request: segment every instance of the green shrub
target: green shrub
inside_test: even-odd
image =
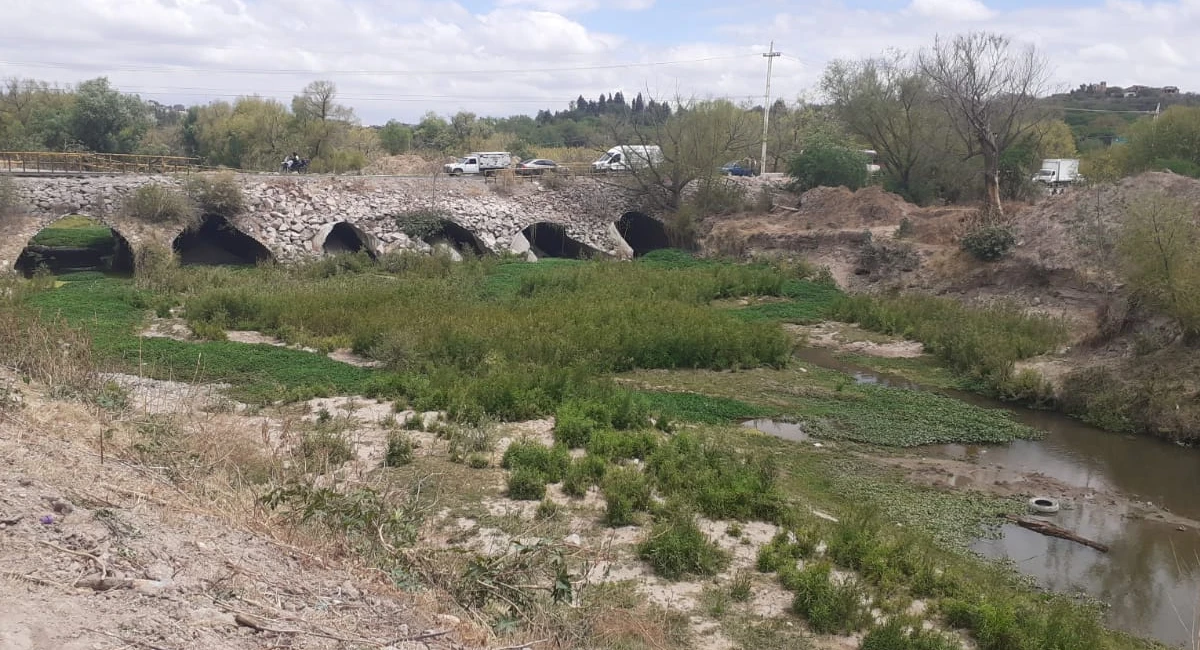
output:
[[[352,459],[354,456],[351,444],[341,432],[324,428],[306,433],[302,438],[299,453],[308,463],[324,466],[338,466]]]
[[[597,431],[593,433],[587,446],[588,454],[614,461],[630,459],[646,459],[658,448],[660,436],[654,430],[635,431],[618,431],[609,429]]]
[[[186,186],[187,193],[204,214],[210,214],[230,218],[242,212],[246,206],[241,186],[232,172],[221,172],[214,174],[197,175],[190,178]]]
[[[519,467],[510,473],[507,483],[507,494],[510,499],[519,500],[540,500],[544,498],[546,489],[546,476],[536,469],[529,467]]]
[[[555,483],[562,480],[571,461],[568,450],[560,445],[550,448],[536,442],[528,441],[516,441],[511,444],[503,455],[501,464],[503,468],[512,470],[527,469],[535,471],[544,477],[543,482]]]
[[[652,527],[646,539],[638,545],[639,557],[648,562],[656,574],[670,580],[677,580],[689,575],[702,576],[713,576],[728,564],[729,558],[716,544],[707,538],[697,525],[694,516],[690,512],[682,511],[669,513]]]
[[[467,456],[466,463],[471,469],[485,469],[491,464],[487,456],[481,453],[473,453]]]
[[[666,496],[678,495],[684,497],[704,514],[712,518],[775,521],[783,511],[784,500],[776,484],[776,472],[767,459],[742,456],[720,448],[691,434],[678,434],[648,457],[647,468],[661,492]]]
[[[732,600],[736,602],[748,602],[751,598],[753,594],[753,579],[751,574],[743,570],[739,570],[733,577],[729,586],[729,593]]]
[[[158,183],[152,182],[139,187],[127,196],[124,202],[123,211],[130,218],[147,223],[158,224],[170,223],[189,226],[195,224],[199,216],[195,205],[188,196],[177,190]]]
[[[982,261],[995,261],[1007,254],[1016,243],[1015,233],[1010,227],[1001,225],[992,225],[980,227],[969,232],[962,237],[961,242],[962,248],[976,258]]]
[[[967,600],[949,599],[942,604],[948,624],[956,628],[968,630],[976,641],[980,650],[1038,650],[1051,647],[1056,650],[1082,650],[1104,647],[1105,632],[1098,609],[1091,607],[1083,607],[1063,597],[1051,597],[1044,601],[1015,599],[1003,594],[975,595]]]
[[[861,642],[860,650],[961,650],[962,644],[958,639],[940,632],[922,629],[920,620],[909,621],[901,618],[893,618],[886,623],[871,628]]]
[[[535,515],[536,519],[541,520],[548,520],[557,519],[561,514],[561,506],[548,498],[544,498],[541,502],[536,510]]]
[[[414,446],[410,437],[406,434],[399,432],[391,432],[388,437],[384,465],[388,467],[398,467],[409,464],[413,461],[414,453]]]
[[[804,527],[788,530],[780,530],[769,543],[762,546],[757,553],[756,568],[763,573],[782,572],[785,567],[795,567],[797,560],[811,557],[815,550],[818,539],[818,533],[815,527]]]
[[[843,186],[853,191],[865,186],[868,180],[867,160],[864,155],[851,149],[829,142],[815,142],[808,145],[802,153],[791,158],[788,164],[788,173],[792,177],[794,189],[801,192],[820,186],[833,187]]]
[[[648,509],[651,501],[651,488],[644,474],[639,469],[628,467],[620,467],[607,470],[602,483],[606,504],[606,524],[616,527],[635,524],[634,513]]]
[[[592,486],[600,484],[604,477],[608,468],[608,463],[604,458],[588,455],[573,460],[567,470],[562,483],[563,492],[572,497],[583,497]]]
[[[559,406],[555,414],[555,425],[553,433],[556,442],[572,448],[579,448],[587,446],[593,432],[601,425],[590,416],[583,405],[575,401],[568,401]]]
[[[812,631],[819,634],[850,634],[862,628],[868,620],[868,615],[863,606],[863,593],[856,583],[850,580],[834,585],[830,564],[823,562],[813,562],[800,571],[794,573],[789,588],[795,592],[792,608],[794,612],[807,620]]]

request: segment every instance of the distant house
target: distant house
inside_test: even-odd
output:
[[[1165,86],[1161,89],[1163,94],[1178,94],[1180,89],[1176,86]]]

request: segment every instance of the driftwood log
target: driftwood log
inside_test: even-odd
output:
[[[1109,552],[1109,547],[1102,543],[1082,537],[1068,530],[1045,521],[1022,518],[1014,515],[1002,515],[1005,519],[1022,527],[1044,535],[1069,540],[1105,553]]]

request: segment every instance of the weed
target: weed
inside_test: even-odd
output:
[[[597,456],[587,455],[573,460],[567,469],[562,484],[563,492],[570,496],[577,497],[583,497],[592,486],[601,484],[608,469],[608,464],[606,460]]]
[[[196,205],[182,192],[158,183],[149,183],[139,187],[126,197],[123,207],[124,212],[128,217],[148,223],[157,224],[170,223],[189,226],[194,224],[198,217]]]
[[[467,466],[473,469],[484,469],[490,466],[490,460],[485,454],[479,453],[473,453],[467,456],[466,461]]]
[[[271,489],[260,499],[269,509],[283,511],[285,516],[299,523],[315,522],[347,536],[348,540],[365,551],[374,553],[391,551],[389,547],[408,546],[416,541],[424,506],[420,500],[419,482],[400,504],[393,504],[389,495],[370,488],[362,488],[345,493],[329,487],[317,487],[303,482],[291,482]]]
[[[549,482],[556,483],[562,480],[571,461],[569,453],[565,447],[557,446],[550,448],[535,442],[525,441],[516,441],[511,444],[503,455],[501,464],[503,468],[515,471],[526,468],[543,476],[543,483]]]
[[[414,446],[411,438],[406,434],[399,432],[391,432],[388,436],[384,464],[387,467],[398,467],[409,464],[413,461],[414,453]]]
[[[817,530],[813,527],[802,527],[790,530],[780,530],[769,543],[759,548],[756,561],[757,570],[764,573],[781,572],[786,568],[794,568],[798,560],[812,557],[816,547],[818,535]]]
[[[327,427],[320,427],[315,430],[307,433],[303,436],[299,449],[300,456],[312,467],[336,467],[348,461],[354,457],[350,443],[341,431]]]
[[[848,634],[863,628],[868,618],[862,604],[863,592],[853,580],[847,579],[835,585],[831,566],[824,562],[814,562],[790,576],[788,588],[795,592],[792,608],[794,612],[807,620],[812,631],[821,634]]]
[[[753,580],[752,575],[748,572],[740,569],[733,577],[729,585],[729,594],[733,601],[738,602],[748,602],[753,594]]]
[[[228,171],[215,174],[190,177],[186,187],[188,194],[199,207],[203,214],[217,215],[228,218],[232,217],[243,211],[245,201],[241,187],[234,175]]]
[[[548,498],[544,498],[538,507],[535,513],[535,517],[539,520],[551,520],[558,519],[561,515],[561,506]]]
[[[640,470],[630,467],[619,467],[606,471],[602,485],[606,503],[606,524],[615,527],[630,525],[635,523],[634,516],[636,512],[645,510],[650,506],[651,489],[646,477]]]
[[[871,628],[861,642],[860,650],[958,650],[962,647],[961,640],[940,632],[922,629],[920,621],[907,621],[901,618],[893,618],[887,622]]]
[[[593,433],[587,445],[588,454],[613,461],[629,459],[646,459],[658,448],[660,434],[652,430],[632,432],[628,431],[618,431],[609,429],[598,431]]]
[[[740,538],[744,532],[740,524],[735,522],[730,524],[726,527],[725,534],[730,537],[735,538]]]
[[[519,500],[540,500],[544,498],[546,489],[546,475],[534,468],[521,466],[515,469],[510,473],[507,483],[507,494],[510,499]]]
[[[655,523],[645,540],[638,545],[639,556],[650,564],[656,575],[672,580],[677,580],[689,575],[706,576],[714,575],[729,563],[728,555],[704,535],[696,523],[694,514],[684,508],[674,508]]]
[[[765,458],[751,458],[738,455],[717,447],[691,434],[679,434],[648,458],[647,467],[663,495],[683,495],[704,514],[713,518],[755,519],[774,521],[783,511],[783,499],[775,483],[775,470]]]

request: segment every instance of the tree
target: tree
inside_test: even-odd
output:
[[[632,175],[635,182],[658,208],[673,212],[681,207],[684,189],[693,182],[708,183],[718,175],[720,166],[749,148],[761,135],[761,127],[752,113],[725,100],[679,102],[673,117],[654,123],[646,124],[625,114],[610,117],[608,124],[611,138],[615,141],[647,146],[656,145],[662,149],[662,160],[635,166]]]
[[[1167,168],[1184,170],[1200,169],[1200,107],[1171,106],[1155,119],[1144,119],[1132,125],[1129,131],[1129,165],[1136,171]]]
[[[128,153],[133,151],[151,124],[147,108],[138,97],[123,94],[111,87],[107,78],[103,77],[79,83],[71,115],[72,134],[76,140],[91,151],[106,153]]]
[[[980,156],[983,160],[985,197],[989,211],[998,216],[1003,214],[1000,193],[1000,162],[1002,154],[1023,135],[1039,123],[1036,114],[1038,95],[1042,93],[1048,76],[1046,63],[1032,46],[1019,51],[1013,49],[1008,38],[984,32],[976,32],[945,40],[938,38],[931,49],[921,52],[918,59],[919,69],[930,84],[936,100],[940,104],[966,148],[968,157]]]
[[[395,120],[389,120],[379,132],[379,137],[383,147],[389,155],[397,155],[406,152],[413,146],[413,129]]]
[[[913,200],[918,200],[917,185],[924,182],[930,159],[934,155],[935,131],[945,126],[944,118],[939,120],[928,80],[907,56],[895,53],[891,57],[866,59],[857,62],[835,61],[828,66],[822,81],[822,89],[829,98],[838,117],[851,133],[869,143],[871,148],[876,151],[893,189]]]
[[[788,170],[793,179],[797,190],[803,192],[818,186],[835,187],[843,186],[853,191],[862,187],[867,183],[868,175],[865,157],[859,152],[826,139],[821,139],[807,144],[804,151],[791,159]]]
[[[357,121],[352,109],[336,103],[337,88],[332,81],[314,81],[307,85],[300,95],[294,97],[292,103],[292,111],[298,124],[306,146],[313,159],[321,158],[324,148],[335,145],[340,137]]]

